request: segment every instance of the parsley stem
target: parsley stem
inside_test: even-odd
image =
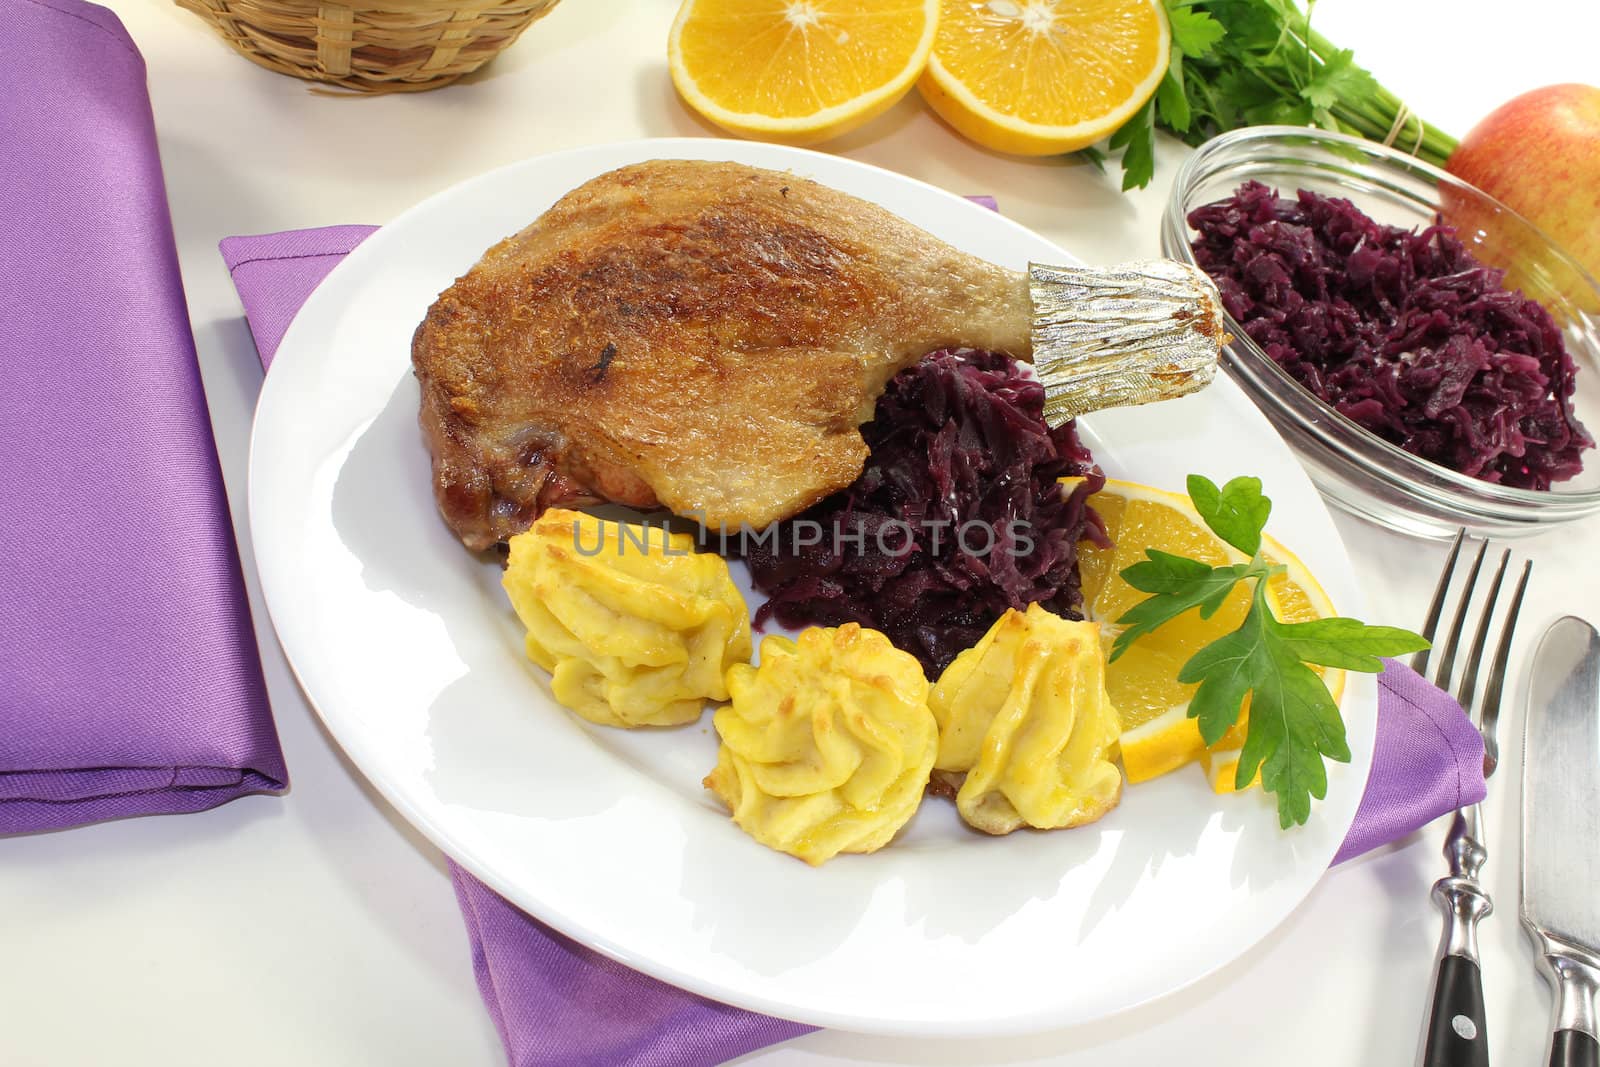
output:
[[[1386,139],[1403,111],[1408,111],[1399,97],[1380,85],[1376,94],[1367,100],[1342,100],[1331,109],[1336,116],[1352,121],[1361,127],[1360,133],[1370,139],[1380,141]],[[1395,140],[1398,144],[1415,140],[1418,158],[1442,167],[1457,144],[1457,139],[1423,120],[1420,115],[1410,113]],[[1307,49],[1325,64],[1340,50],[1331,41],[1308,25],[1306,39]],[[1418,130],[1416,134],[1411,133],[1414,118]],[[1364,122],[1354,119],[1359,114]]]

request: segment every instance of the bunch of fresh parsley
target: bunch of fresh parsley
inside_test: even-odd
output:
[[[1207,746],[1216,744],[1238,720],[1246,694],[1251,698],[1246,738],[1237,767],[1235,788],[1245,789],[1260,769],[1263,788],[1276,795],[1281,826],[1306,822],[1312,797],[1324,798],[1327,783],[1324,759],[1349,762],[1343,719],[1322,678],[1309,665],[1373,673],[1382,670],[1381,658],[1416,651],[1428,645],[1419,635],[1398,628],[1369,626],[1352,618],[1334,617],[1296,623],[1278,621],[1267,601],[1267,581],[1286,569],[1269,561],[1261,551],[1262,533],[1272,507],[1257,478],[1239,477],[1220,488],[1204,476],[1190,475],[1187,488],[1197,512],[1216,535],[1251,559],[1221,567],[1147,548],[1147,559],[1120,572],[1136,590],[1151,594],[1115,621],[1126,627],[1114,641],[1113,662],[1139,638],[1194,608],[1207,619],[1221,607],[1239,582],[1253,582],[1249,609],[1239,628],[1202,648],[1179,671],[1178,682],[1199,684],[1187,708]]]
[[[1387,140],[1429,162],[1441,166],[1455,146],[1455,139],[1417,117],[1355,62],[1352,51],[1338,48],[1310,27],[1312,0],[1303,11],[1294,0],[1164,0],[1173,39],[1168,70],[1152,99],[1110,137],[1110,148],[1122,150],[1123,189],[1145,186],[1154,173],[1154,131],[1158,125],[1195,146],[1223,131],[1256,124],[1310,125],[1380,141]],[[1104,156],[1090,148],[1088,157],[1098,165]]]

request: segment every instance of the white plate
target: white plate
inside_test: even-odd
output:
[[[893,846],[874,855],[842,857],[817,870],[758,845],[737,829],[699,783],[715,761],[710,716],[679,730],[626,732],[585,725],[551,701],[544,676],[523,658],[520,629],[499,586],[499,568],[462,550],[434,511],[409,359],[411,333],[432,299],[494,242],[524,226],[568,190],[607,169],[650,158],[731,159],[795,172],[881,204],[964,250],[1013,267],[1072,257],[1026,229],[942,190],[834,156],[750,143],[687,138],[598,146],[530,160],[476,178],[427,200],[366,240],[316,290],[285,336],[260,399],[250,462],[250,523],[267,604],[291,664],[329,730],[388,800],[440,847],[517,905],[581,942],[658,978],[726,1002],[810,1023],[866,1031],[925,1035],[1019,1032],[1087,1022],[1177,989],[1228,963],[1261,939],[1309,893],[1350,827],[1372,758],[1376,693],[1369,677],[1355,676],[1343,703],[1353,763],[1331,768],[1329,794],[1306,827],[1285,834],[1262,793],[1216,798],[1196,767],[1127,790],[1121,806],[1096,825],[1070,831],[989,838],[963,829],[948,802],[929,801]],[[1201,394],[1154,407],[1102,413],[1085,420],[1096,455],[1110,474],[1179,489],[1188,473],[1260,475],[1276,505],[1271,528],[1318,572],[1340,609],[1360,616],[1363,607],[1344,548],[1318,496],[1278,437],[1228,379]]]

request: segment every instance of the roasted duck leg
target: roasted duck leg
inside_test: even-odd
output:
[[[483,549],[526,528],[544,508],[610,501],[642,508],[662,506],[714,529],[765,528],[852,482],[868,452],[858,431],[890,377],[932,350],[968,346],[1031,360],[1040,337],[1077,369],[1057,372],[1079,386],[1051,395],[1061,419],[1091,407],[1164,395],[1209,379],[1209,369],[1178,368],[1185,358],[1214,366],[1220,319],[1182,278],[1171,306],[1156,302],[1150,323],[1115,341],[1116,298],[1096,304],[1095,271],[1028,276],[962,253],[873,204],[793,175],[719,162],[655,161],[611,171],[573,190],[523,231],[497,245],[437,299],[414,334],[412,356],[422,395],[420,422],[432,455],[436,497],[445,521],[469,548]],[[1131,343],[1157,353],[1146,382],[1129,386],[1114,357]],[[1114,287],[1141,293],[1140,275],[1123,273]]]

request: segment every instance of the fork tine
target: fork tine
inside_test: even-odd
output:
[[[1457,695],[1457,700],[1464,709],[1472,709],[1472,703],[1489,628],[1511,554],[1507,548],[1503,552],[1480,615]],[[1471,715],[1482,731],[1483,723],[1478,715]]]
[[[1498,747],[1496,729],[1506,677],[1508,662],[1515,628],[1533,564],[1531,559],[1526,561],[1511,601],[1481,703],[1481,731],[1485,744],[1484,770],[1486,775],[1492,773],[1498,762]]]
[[[1445,598],[1466,532],[1464,527],[1459,530],[1452,544],[1448,558],[1438,581],[1421,635],[1430,645],[1415,653],[1410,664],[1411,668],[1419,674],[1425,675],[1431,649]]]
[[[1434,680],[1437,686],[1448,691],[1460,642],[1460,638],[1488,545],[1487,541],[1480,544],[1464,586],[1442,654],[1442,659]]]

